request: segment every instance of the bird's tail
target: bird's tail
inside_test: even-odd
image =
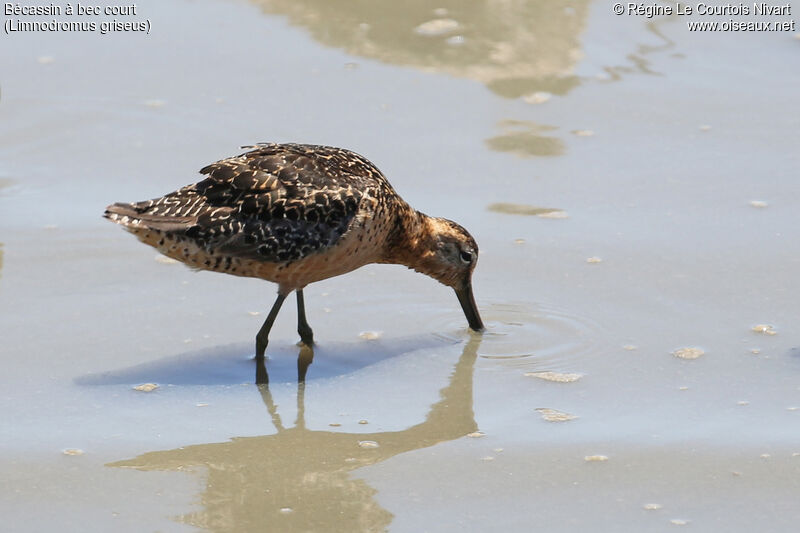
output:
[[[123,227],[130,228],[139,227],[141,223],[140,213],[136,209],[134,204],[120,202],[108,206],[104,212],[103,216],[113,222],[122,225]]]
[[[148,209],[153,206],[151,202],[141,202],[136,204],[126,203],[117,203],[107,206],[103,216],[113,222],[121,225],[130,231],[145,229],[166,232],[186,230],[196,221],[198,217],[161,215],[152,213],[148,213]]]

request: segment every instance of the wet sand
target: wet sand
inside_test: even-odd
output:
[[[0,429],[0,513],[14,531],[71,530],[94,531],[489,531],[657,531],[685,527],[709,531],[793,531],[800,516],[794,497],[800,487],[800,312],[797,305],[800,235],[797,211],[798,41],[792,33],[691,33],[684,17],[616,17],[605,3],[489,2],[485,7],[435,12],[423,3],[400,9],[332,6],[327,2],[137,2],[152,34],[3,34],[0,112],[0,407],[5,417]],[[292,305],[278,318],[269,347],[270,388],[254,386],[253,339],[274,297],[274,285],[191,270],[169,262],[99,217],[107,203],[153,198],[197,179],[197,169],[257,141],[298,141],[351,147],[374,161],[408,202],[426,213],[452,218],[471,230],[482,250],[473,285],[488,332],[471,336],[452,291],[401,267],[371,266],[306,288],[306,306],[317,343],[304,387],[296,379],[297,342]]]

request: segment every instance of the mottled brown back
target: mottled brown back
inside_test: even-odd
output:
[[[335,244],[353,225],[383,208],[388,198],[396,198],[394,191],[379,170],[365,158],[351,151],[331,147],[295,144],[259,144],[243,154],[216,162],[200,170],[207,178],[157,199],[131,204],[117,204],[108,210],[118,219],[124,215],[136,219],[137,223],[179,239],[187,239],[206,249],[230,256],[274,262],[296,261]]]

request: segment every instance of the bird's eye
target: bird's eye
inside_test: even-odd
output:
[[[461,251],[460,256],[461,260],[466,263],[470,263],[472,260],[472,255],[471,253],[466,251]]]

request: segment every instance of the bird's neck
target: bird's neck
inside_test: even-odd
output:
[[[387,240],[382,263],[400,264],[426,274],[431,275],[427,270],[426,265],[434,254],[436,243],[436,219],[428,216],[406,205],[406,209],[399,210],[391,237]]]

